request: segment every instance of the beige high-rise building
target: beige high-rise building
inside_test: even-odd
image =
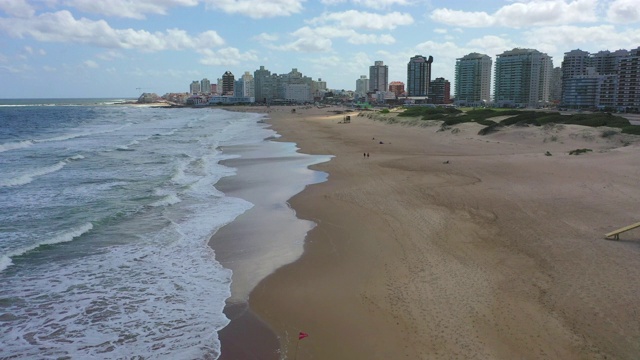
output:
[[[494,103],[500,107],[529,107],[536,108],[548,104],[550,97],[550,85],[553,68],[552,57],[535,49],[527,49],[515,48],[496,56],[494,79]]]
[[[456,104],[467,106],[479,106],[487,103],[491,101],[491,81],[492,59],[487,54],[471,53],[456,60],[455,75],[455,86],[454,95]]]

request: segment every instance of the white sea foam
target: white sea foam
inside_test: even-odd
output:
[[[12,264],[11,258],[23,255],[44,245],[52,245],[60,243],[70,242],[93,229],[93,223],[86,223],[82,225],[41,241],[32,245],[10,251],[4,255],[0,255],[0,272]]]
[[[169,206],[178,203],[182,201],[175,192],[164,196],[161,199],[150,204],[150,206],[154,207]]]
[[[5,255],[0,255],[0,272],[1,272],[8,267],[12,265],[12,261],[11,258]]]
[[[35,143],[31,140],[23,140],[23,141],[0,144],[0,152],[4,152],[6,151],[24,148],[28,147],[33,145]]]
[[[221,177],[235,174],[235,169],[220,165],[219,161],[232,157],[215,149],[220,145],[259,143],[271,131],[255,125],[242,114],[210,111],[140,109],[131,107],[124,110],[117,109],[63,135],[50,135],[50,142],[27,149],[32,154],[33,168],[58,161],[44,156],[45,152],[66,163],[86,158],[51,176],[52,182],[41,181],[31,186],[1,189],[12,194],[28,192],[20,196],[30,208],[23,210],[17,205],[14,219],[20,219],[22,228],[13,237],[25,241],[21,248],[11,248],[0,253],[0,268],[20,264],[0,274],[0,298],[13,300],[16,293],[21,295],[0,331],[0,339],[17,339],[0,347],[0,358],[9,357],[20,359],[43,358],[216,358],[221,350],[216,332],[229,322],[222,310],[230,294],[231,272],[220,265],[206,242],[215,231],[252,206],[247,201],[228,197],[216,190],[214,185]],[[71,138],[73,134],[96,134],[120,127],[123,118],[130,122],[130,128],[114,136]],[[76,223],[85,225],[42,239],[38,236],[77,218]],[[123,144],[136,145],[136,152],[126,153],[108,152]],[[41,246],[77,240],[69,246]],[[88,214],[101,222],[85,223]],[[69,185],[60,192],[60,180]],[[148,189],[157,189],[151,196]],[[47,199],[40,202],[29,199]]]
[[[19,186],[27,184],[32,182],[35,178],[49,174],[60,170],[67,165],[68,161],[61,161],[57,163],[57,164],[32,170],[24,174],[14,177],[6,179],[0,179],[0,187],[8,187]]]

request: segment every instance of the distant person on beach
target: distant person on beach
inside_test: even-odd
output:
[[[369,153],[366,153],[366,157],[368,158],[369,157]]]

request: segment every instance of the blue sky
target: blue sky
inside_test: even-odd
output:
[[[537,49],[552,56],[555,66],[560,66],[564,52],[578,48],[591,52],[602,50],[633,49],[640,46],[640,0],[259,0],[0,0],[0,98],[79,97],[136,97],[142,92],[186,92],[191,81],[206,77],[213,82],[228,70],[238,77],[263,65],[273,73],[286,73],[295,68],[314,79],[323,78],[329,88],[353,90],[360,75],[368,75],[368,67],[378,59],[389,65],[390,81],[406,81],[406,64],[413,55],[434,56],[432,78],[443,77],[454,83],[454,60],[471,52],[485,53],[495,59],[495,55],[516,47]]]

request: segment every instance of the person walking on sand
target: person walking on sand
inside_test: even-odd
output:
[[[364,152],[363,157],[365,157],[366,159],[367,154],[365,153]]]
[[[369,153],[366,153],[366,157],[369,158]]]

